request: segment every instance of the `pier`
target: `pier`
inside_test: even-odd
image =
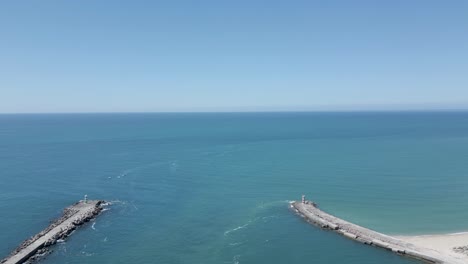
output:
[[[306,200],[303,195],[301,202],[291,202],[291,208],[298,214],[307,220],[307,221],[324,229],[330,230],[342,235],[347,238],[364,244],[388,250],[400,255],[430,263],[466,264],[466,262],[460,259],[440,253],[440,252],[430,249],[419,247],[410,243],[363,227],[349,222],[329,214],[319,209],[316,203]]]
[[[42,231],[36,235],[25,241],[7,257],[0,262],[3,264],[18,264],[23,263],[29,260],[34,260],[40,256],[48,253],[48,247],[56,243],[59,239],[63,239],[70,235],[77,227],[94,218],[102,211],[102,207],[103,201],[95,200],[88,200],[85,195],[85,199],[72,205],[64,210],[63,215]]]

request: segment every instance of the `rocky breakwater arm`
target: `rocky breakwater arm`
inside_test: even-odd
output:
[[[46,229],[26,240],[7,257],[0,262],[3,264],[14,264],[23,263],[29,260],[33,260],[48,252],[48,247],[56,243],[58,239],[63,239],[70,235],[77,227],[94,218],[102,211],[104,202],[99,200],[92,200],[88,201],[80,201],[65,209],[63,215],[59,218],[51,223]]]
[[[370,245],[388,250],[400,255],[424,261],[430,263],[437,263],[466,264],[462,259],[454,258],[453,256],[445,255],[440,252],[425,248],[419,247],[404,241],[360,226],[349,222],[329,214],[319,209],[316,203],[305,200],[304,196],[301,202],[291,202],[291,208],[299,215],[309,222],[319,226],[324,229],[332,230],[348,238],[364,244]]]

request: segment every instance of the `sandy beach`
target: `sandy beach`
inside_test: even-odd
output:
[[[329,214],[319,209],[318,205],[305,199],[304,194],[300,202],[291,202],[290,205],[293,210],[310,222],[321,227],[338,233],[348,238],[364,244],[382,248],[407,257],[433,263],[468,264],[468,248],[467,244],[468,238],[468,233],[463,233],[447,235],[409,236],[390,236],[352,223]]]
[[[466,263],[468,263],[468,232],[464,232],[462,233],[457,233],[441,235],[431,235],[409,236],[394,236],[397,238],[415,245],[421,247],[431,249],[438,252],[443,255],[448,255],[462,260]]]

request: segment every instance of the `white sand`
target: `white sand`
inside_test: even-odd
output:
[[[420,247],[425,248],[431,249],[438,252],[443,255],[448,255],[462,260],[466,263],[468,263],[468,231],[463,233],[458,233],[443,235],[433,235],[411,236],[394,236],[397,238],[415,245]],[[452,249],[455,247],[465,247],[465,245],[467,249],[464,254],[462,253],[457,253]]]

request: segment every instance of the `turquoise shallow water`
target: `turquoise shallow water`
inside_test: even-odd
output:
[[[110,200],[113,206],[94,222],[83,227],[65,242],[57,245],[53,252],[43,263],[276,263],[416,263],[385,251],[365,246],[309,225],[288,210],[288,200],[299,199],[303,192],[325,210],[362,225],[390,234],[414,234],[468,231],[468,165],[468,112],[402,113],[234,113],[212,114],[84,114],[62,115],[0,115],[0,255],[6,255],[24,239],[44,228],[51,219],[60,215],[61,209],[88,194],[90,198]]]

